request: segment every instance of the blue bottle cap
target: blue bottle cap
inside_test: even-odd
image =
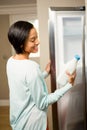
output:
[[[80,60],[80,56],[78,55],[73,56],[77,59],[75,60]]]

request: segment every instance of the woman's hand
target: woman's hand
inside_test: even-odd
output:
[[[68,82],[72,84],[73,86],[76,76],[76,71],[73,72],[73,74],[70,74],[67,70],[66,73],[68,77]]]
[[[45,70],[46,70],[48,74],[50,73],[50,69],[51,63],[50,61],[46,66]]]

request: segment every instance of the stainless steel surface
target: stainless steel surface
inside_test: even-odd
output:
[[[85,33],[84,29],[85,25],[85,11],[71,11],[57,11],[57,7],[56,10],[52,11],[50,18],[51,20],[51,25],[53,29],[54,41],[53,43],[55,48],[54,49],[54,54],[53,52],[51,56],[54,55],[55,59],[53,63],[55,62],[55,66],[56,76],[56,78],[63,69],[65,63],[71,59],[72,59],[75,54],[79,54],[81,57],[81,59],[77,67],[77,75],[75,81],[74,87],[72,87],[70,91],[69,91],[59,100],[57,104],[58,128],[56,129],[61,130],[86,130],[86,120],[87,122],[86,115],[87,111],[86,108],[87,88],[87,64],[87,53],[86,55],[87,46],[85,40]],[[62,86],[59,86],[56,82],[56,88],[60,89],[59,88]],[[56,130],[55,125],[54,126],[54,130]],[[52,19],[53,17],[53,21]]]

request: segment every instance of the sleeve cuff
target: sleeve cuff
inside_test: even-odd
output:
[[[49,74],[47,71],[45,71],[42,73],[44,78],[47,78]]]

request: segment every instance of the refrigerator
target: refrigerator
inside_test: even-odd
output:
[[[64,67],[65,64],[70,60],[77,54],[80,55],[80,60],[78,63],[76,71],[76,78],[74,84],[74,86],[56,103],[52,105],[53,126],[53,130],[87,130],[87,104],[87,51],[86,53],[87,47],[86,38],[85,19],[85,7],[51,7],[49,10],[49,43],[50,49],[51,69],[51,88],[52,92],[56,90],[57,89],[61,89],[61,87],[57,82],[57,78],[59,74],[63,71]]]

